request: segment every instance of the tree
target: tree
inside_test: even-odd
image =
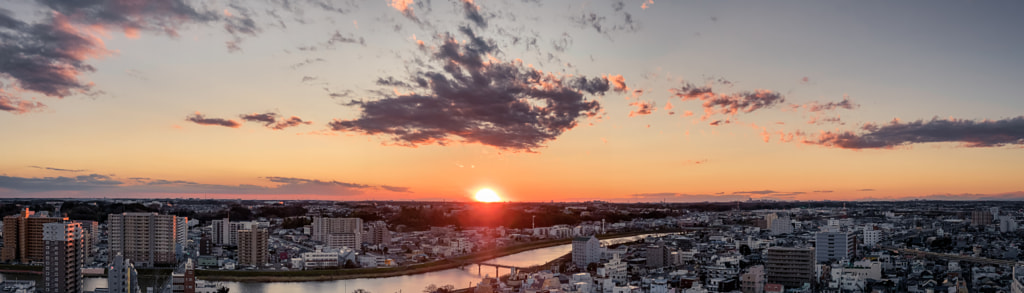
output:
[[[751,253],[751,249],[748,245],[744,244],[739,247],[739,252],[744,256],[750,255]]]
[[[229,288],[225,287],[221,287],[217,289],[217,293],[227,293],[229,292]]]
[[[431,284],[427,286],[426,286],[424,290],[422,291],[425,293],[435,293],[433,292],[437,291],[437,287],[435,284]]]
[[[363,289],[359,288],[361,289],[357,289],[352,292],[354,293],[371,293],[371,292],[364,289]]]

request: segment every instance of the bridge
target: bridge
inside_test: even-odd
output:
[[[520,270],[524,268],[514,266],[482,262],[475,263],[478,267],[478,275],[482,275],[482,266],[489,266],[495,268],[495,273],[494,278],[499,276],[498,270],[501,268],[509,269],[511,275],[514,275]]]

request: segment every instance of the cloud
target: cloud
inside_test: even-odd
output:
[[[198,10],[183,0],[133,1],[109,0],[81,1],[73,0],[38,0],[38,2],[61,14],[70,16],[74,22],[90,25],[101,25],[121,28],[127,35],[142,30],[160,32],[170,36],[178,36],[176,29],[187,22],[209,22],[219,20],[220,16],[215,12]]]
[[[610,22],[609,17],[592,12],[585,11],[577,15],[571,17],[570,20],[581,28],[592,28],[602,35],[609,36],[611,32],[625,31],[626,32],[636,32],[640,27],[639,23],[634,20],[631,14],[622,10],[622,2],[613,2],[612,5],[615,14]]]
[[[624,92],[629,90],[629,89],[626,85],[624,78],[622,75],[606,75],[604,78],[608,80],[611,84],[616,92]]]
[[[710,160],[706,159],[703,159],[699,160],[688,160],[684,162],[685,164],[700,165],[705,164]]]
[[[94,67],[85,63],[86,59],[99,57],[109,54],[102,41],[97,37],[75,28],[63,14],[56,13],[47,18],[41,23],[30,24],[13,18],[11,11],[0,8],[0,78],[9,79],[14,82],[11,86],[53,97],[63,97],[81,93],[90,93],[93,85],[78,79],[80,73],[96,71]],[[42,107],[42,104],[16,100],[5,92],[0,98],[5,110],[10,112],[25,113]]]
[[[414,4],[414,0],[391,0],[387,5],[402,13],[403,15],[417,23],[420,23],[419,19],[415,15],[413,9],[412,4]]]
[[[305,121],[300,118],[296,116],[291,116],[290,118],[280,121],[273,125],[272,129],[277,130],[281,130],[285,128],[297,126],[305,124],[307,125],[313,123],[310,121]]]
[[[83,172],[88,170],[82,169],[66,169],[50,167],[33,166],[29,166],[29,167],[34,168],[47,170],[65,172]]]
[[[864,189],[859,189],[855,191],[865,192],[868,192],[875,191],[875,189],[866,188]]]
[[[48,194],[69,195],[61,192],[76,192],[72,194],[100,197],[121,194],[136,196],[147,194],[225,194],[248,195],[314,195],[343,196],[363,194],[367,191],[376,191],[406,193],[411,193],[410,188],[387,185],[373,185],[343,182],[332,180],[322,180],[287,177],[263,177],[273,186],[204,184],[190,181],[179,180],[154,179],[143,177],[130,177],[131,183],[126,183],[106,175],[92,174],[74,177],[54,177],[32,178],[5,176],[0,176],[0,195],[10,195],[20,193],[28,193],[35,196]]]
[[[239,116],[242,120],[254,122],[262,122],[266,126],[273,124],[276,120],[277,114],[272,112],[265,113],[261,113],[245,114]]]
[[[31,192],[35,192],[61,190],[86,190],[121,185],[122,182],[112,179],[110,176],[98,174],[91,174],[82,176],[68,177],[55,177],[29,178],[5,176],[0,176],[0,188]]]
[[[848,97],[844,97],[844,99],[840,102],[830,102],[822,104],[816,101],[802,105],[810,112],[816,112],[829,111],[837,109],[843,109],[852,110],[861,106],[858,104],[852,103]]]
[[[481,28],[487,28],[487,23],[485,18],[480,14],[479,10],[479,6],[475,4],[473,0],[462,0],[463,8],[465,12],[465,17]]]
[[[640,193],[629,195],[634,200],[646,200],[655,201],[678,202],[723,202],[746,201],[751,199],[751,196],[732,194],[725,195],[699,194],[671,193]]]
[[[434,61],[442,64],[443,71],[425,68],[412,72],[406,83],[414,90],[410,93],[389,95],[386,91],[377,91],[382,97],[373,101],[353,100],[348,105],[359,107],[362,111],[360,118],[347,120],[336,119],[328,124],[330,128],[337,131],[390,136],[393,142],[400,145],[413,146],[434,144],[443,145],[454,142],[475,143],[516,151],[531,151],[556,138],[564,132],[576,127],[579,119],[597,116],[601,107],[597,101],[588,100],[583,93],[602,94],[609,89],[608,79],[579,77],[570,78],[534,69],[519,61],[503,62],[489,57],[498,50],[493,41],[477,37],[469,27],[463,27],[459,30],[470,39],[462,43],[450,34],[443,36],[443,44],[432,50]]]
[[[22,114],[32,112],[39,112],[44,110],[48,107],[41,102],[35,101],[27,101],[19,99],[19,98],[7,95],[7,93],[0,89],[0,111],[4,111],[16,114]]]
[[[305,121],[299,117],[295,116],[291,116],[290,118],[282,120],[277,120],[278,114],[273,112],[268,112],[266,113],[257,113],[240,115],[241,119],[247,121],[264,123],[262,124],[267,127],[274,130],[280,130],[290,127],[313,123],[310,121]]]
[[[186,120],[197,124],[204,125],[216,125],[228,127],[233,128],[237,128],[241,126],[241,123],[237,121],[219,118],[206,118],[202,113],[196,112],[197,113],[187,116]]]
[[[1024,116],[998,120],[987,120],[979,121],[959,119],[942,119],[934,118],[929,121],[920,120],[903,124],[897,120],[883,126],[872,124],[863,125],[861,132],[857,133],[851,131],[835,132],[821,132],[815,139],[803,141],[806,143],[850,149],[889,148],[920,143],[945,142],[959,142],[968,147],[997,147],[1007,145],[1019,145],[1024,144]]]
[[[629,104],[630,106],[634,106],[638,108],[635,110],[630,110],[629,117],[639,116],[652,114],[657,108],[653,102],[645,101],[637,101]]]
[[[705,114],[700,119],[705,120],[711,116],[717,114],[721,114],[731,118],[741,112],[746,113],[753,112],[760,109],[769,108],[784,102],[784,97],[780,94],[776,92],[768,90],[763,90],[747,91],[731,94],[722,94],[714,92],[709,86],[697,86],[689,83],[685,83],[679,88],[675,89],[671,89],[672,93],[684,101],[691,100],[702,100]],[[722,122],[728,123],[732,121],[728,119],[724,121],[717,121],[711,124],[716,125]]]

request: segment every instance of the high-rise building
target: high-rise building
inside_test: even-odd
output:
[[[794,231],[793,227],[792,222],[788,216],[782,216],[775,219],[773,219],[770,223],[769,229],[772,235],[776,235],[793,233]]]
[[[853,233],[843,232],[817,232],[816,237],[815,248],[817,261],[822,262],[837,260],[848,260],[853,258],[856,254],[856,237]]]
[[[250,221],[236,222],[228,221],[230,220],[226,218],[219,220],[212,220],[212,239],[214,244],[224,246],[237,246],[237,230],[260,228],[269,228],[269,223],[265,222]]]
[[[671,252],[664,244],[659,241],[657,244],[651,245],[647,247],[646,254],[646,267],[651,268],[658,268],[666,266],[671,265]]]
[[[369,228],[367,237],[368,242],[372,244],[381,244],[386,245],[391,243],[390,236],[390,232],[388,231],[386,223],[383,221],[378,221],[368,224]]]
[[[591,263],[600,262],[600,243],[598,239],[592,235],[588,237],[577,237],[573,239],[572,244],[572,251],[571,251],[573,263],[579,268],[586,268]]]
[[[177,217],[175,226],[176,230],[175,237],[176,237],[175,242],[182,247],[186,247],[187,246],[189,226],[188,228],[188,217]]]
[[[94,255],[93,249],[96,249],[96,246],[99,242],[99,230],[97,221],[83,220],[74,220],[73,222],[80,224],[85,233],[85,244],[86,258],[87,262],[91,262]]]
[[[237,234],[238,244],[238,261],[239,265],[261,267],[265,265],[268,261],[268,229],[258,228],[247,230],[238,230]]]
[[[988,225],[992,223],[993,219],[993,213],[989,210],[977,210],[972,212],[972,218],[971,225],[975,226],[979,226]]]
[[[83,291],[84,278],[81,271],[85,263],[85,236],[80,224],[71,222],[56,222],[43,224],[42,240],[44,248],[44,270],[43,293],[78,293]]]
[[[176,250],[177,217],[173,215],[161,215],[157,213],[123,213],[108,215],[109,251],[111,257],[120,252],[125,258],[130,259],[137,265],[143,267],[150,267],[158,265],[173,265],[177,263]]]
[[[1000,232],[1012,232],[1018,230],[1018,224],[1014,216],[1008,215],[998,217],[1000,220]]]
[[[26,208],[17,215],[6,216],[3,220],[3,247],[0,251],[0,261],[19,261],[22,263],[29,263],[35,261],[42,261],[44,256],[43,239],[43,225],[47,223],[62,222],[68,219],[65,217],[52,217],[46,212],[35,213]]]
[[[196,281],[194,273],[194,267],[192,259],[187,259],[183,266],[180,267],[172,273],[172,284],[171,289],[172,293],[196,293]]]
[[[326,243],[328,247],[334,248],[347,247],[355,249],[359,249],[362,242],[362,235],[363,221],[359,218],[329,218],[315,217],[311,225],[312,231],[311,236],[312,240]]]
[[[768,283],[781,284],[789,288],[797,288],[802,287],[805,283],[809,283],[813,286],[815,275],[815,249],[810,247],[805,248],[785,247],[771,247],[766,250],[764,258],[764,265],[766,277]]]
[[[878,226],[872,225],[866,225],[863,230],[864,244],[869,246],[874,245],[880,242],[882,237],[882,230],[877,227]]]
[[[203,234],[200,239],[199,246],[199,255],[212,255],[213,249],[213,242],[209,235],[205,234]]]
[[[116,253],[108,269],[108,276],[107,280],[108,292],[113,293],[140,293],[138,275],[136,270],[130,259],[125,259],[121,253]]]

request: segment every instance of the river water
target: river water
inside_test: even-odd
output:
[[[268,293],[275,292],[298,293],[350,293],[357,289],[361,289],[374,293],[406,292],[413,293],[422,292],[424,288],[431,284],[438,286],[452,285],[456,288],[464,288],[476,285],[485,275],[495,277],[495,268],[486,266],[479,268],[475,265],[470,265],[465,267],[412,275],[381,278],[370,278],[328,281],[286,282],[222,282],[221,284],[229,288],[231,293]],[[490,263],[520,267],[526,267],[543,264],[556,258],[571,252],[571,244],[555,246],[531,250],[486,261]],[[86,278],[84,290],[93,290],[98,287],[106,287],[106,278]],[[634,241],[642,238],[648,235],[640,235],[606,240],[602,240],[602,244],[607,245]],[[0,277],[14,279],[30,279],[37,280],[37,286],[41,285],[39,275],[0,274]],[[499,269],[497,273],[502,275],[509,274],[509,269]]]

